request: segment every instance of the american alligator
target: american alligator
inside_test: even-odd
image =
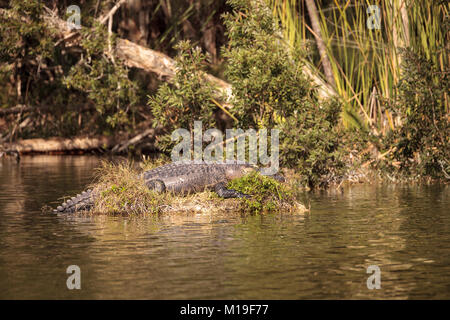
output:
[[[259,170],[256,166],[246,163],[207,163],[203,162],[199,163],[187,163],[179,162],[167,164],[144,172],[139,176],[144,179],[146,186],[151,189],[161,192],[169,191],[178,194],[184,194],[200,192],[206,189],[214,189],[219,196],[225,198],[241,198],[250,196],[239,192],[235,190],[226,188],[227,182],[233,179],[241,177],[254,170]],[[54,210],[54,212],[67,213],[71,213],[84,210],[89,210],[93,207],[97,195],[94,190],[90,189],[68,200]],[[276,180],[284,181],[284,178],[278,175],[273,176]]]

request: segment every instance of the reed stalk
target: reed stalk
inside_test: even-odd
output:
[[[448,55],[449,43],[449,35],[444,26],[449,14],[450,5],[444,1],[394,0],[386,0],[353,2],[349,1],[328,1],[322,0],[316,2],[320,25],[321,37],[324,44],[336,84],[336,90],[342,102],[342,121],[346,127],[365,127],[377,134],[384,134],[396,126],[395,116],[387,110],[381,108],[380,99],[390,100],[395,97],[397,85],[401,79],[401,48],[407,48],[426,57],[443,71],[448,67],[450,59]],[[304,0],[266,0],[281,23],[286,40],[294,47],[309,45],[317,35],[312,28]],[[367,12],[369,5],[378,5],[380,28],[369,29],[367,22],[371,13]],[[309,64],[315,68],[318,74],[322,73],[321,64],[322,57],[316,54],[311,56]],[[446,92],[444,101],[446,113],[448,111],[448,95]]]

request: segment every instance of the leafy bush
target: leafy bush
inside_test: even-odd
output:
[[[302,64],[300,51],[291,55],[281,43],[282,39],[278,35],[276,25],[268,8],[255,3],[251,6],[251,1],[243,0],[228,1],[233,6],[234,11],[224,15],[225,23],[229,40],[228,46],[224,47],[223,54],[227,59],[225,75],[233,87],[233,97],[232,102],[234,106],[233,112],[239,120],[241,125],[253,127],[273,127],[276,123],[276,118],[280,119],[290,116],[298,109],[311,109],[310,97],[313,93],[309,81],[302,73]]]
[[[41,15],[43,5],[41,2],[28,0],[22,1],[12,0],[9,4],[11,9],[0,11],[0,70],[2,74],[0,81],[1,89],[2,104],[7,105],[14,105],[18,103],[23,103],[25,98],[37,97],[39,98],[49,95],[44,86],[48,86],[48,75],[43,73],[44,65],[57,58],[57,56],[53,41],[54,35],[53,31],[47,26]],[[13,86],[16,88],[3,92],[5,89]],[[42,75],[42,81],[33,81]],[[14,78],[14,84],[8,82]]]
[[[175,60],[176,64],[176,75],[170,82],[162,84],[154,96],[149,96],[148,106],[150,106],[154,119],[153,123],[154,127],[159,125],[164,127],[169,133],[157,138],[157,143],[160,148],[165,151],[169,150],[174,144],[170,139],[170,132],[178,128],[184,128],[193,132],[193,120],[201,120],[208,127],[214,126],[215,122],[213,114],[216,107],[210,98],[213,96],[213,87],[203,79],[205,69],[203,65],[207,58],[198,47],[193,48],[189,41],[181,41],[175,48],[180,51]]]
[[[450,138],[448,134],[450,128],[447,110],[448,106],[449,79],[449,72],[441,72],[428,60],[406,49],[403,53],[402,78],[398,88],[398,96],[390,107],[402,117],[402,126],[393,132],[385,140],[385,145],[396,147],[391,160],[399,162],[400,170],[408,174],[424,176],[428,175],[436,178],[443,177],[450,178]]]
[[[328,116],[341,109],[337,103],[324,104],[321,108],[314,113],[311,109],[306,112],[297,111],[276,127],[280,128],[280,158],[281,164],[287,167],[293,167],[302,175],[302,179],[301,183],[310,187],[324,187],[329,183],[337,179],[344,174],[345,166],[343,160],[345,155],[342,140],[343,133],[339,132],[336,126],[336,119]]]
[[[85,28],[81,30],[81,45],[85,49],[87,56],[81,59],[74,65],[70,69],[63,82],[69,88],[78,90],[87,93],[87,97],[93,102],[98,113],[104,117],[106,122],[111,128],[115,128],[116,126],[129,124],[131,117],[126,113],[129,111],[134,112],[133,108],[139,100],[138,89],[138,85],[133,81],[128,78],[128,72],[123,65],[112,63],[110,59],[104,55],[105,40],[107,32],[106,27],[95,22],[94,28],[90,29]],[[112,46],[114,45],[114,37],[111,38]]]
[[[224,55],[228,60],[225,73],[233,88],[233,111],[242,127],[280,129],[280,165],[297,168],[304,177],[305,184],[315,186],[328,180],[330,175],[338,174],[343,165],[339,148],[339,135],[336,128],[341,107],[334,101],[319,102],[309,79],[303,74],[303,53],[291,50],[284,44],[276,23],[270,11],[263,3],[249,0],[231,0],[230,3],[235,11],[224,15],[229,43],[223,51]]]
[[[0,93],[1,97],[0,103],[7,107],[24,104],[36,107],[32,117],[33,123],[22,130],[22,137],[60,135],[75,135],[87,127],[87,131],[97,133],[130,126],[135,107],[139,99],[137,84],[128,78],[128,71],[119,63],[114,64],[111,58],[106,56],[103,51],[108,35],[105,27],[97,23],[89,12],[96,4],[91,2],[82,7],[85,12],[79,46],[68,46],[44,19],[43,2],[31,0],[20,1],[14,0],[9,2],[9,6],[0,12],[0,57],[1,71],[8,75],[0,77],[1,86]],[[77,108],[88,104],[95,105],[95,110],[81,113]]]
[[[254,214],[287,211],[295,211],[300,205],[302,208],[301,212],[305,211],[305,208],[296,201],[293,190],[290,189],[285,185],[269,177],[261,175],[261,174],[255,171],[241,178],[235,179],[228,183],[228,187],[249,195],[251,195],[251,198],[244,198],[239,200],[239,211],[241,212]]]

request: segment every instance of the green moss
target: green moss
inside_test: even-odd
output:
[[[251,195],[251,198],[241,198],[239,204],[239,211],[247,213],[264,213],[286,211],[292,211],[298,204],[296,201],[293,190],[287,186],[269,177],[261,175],[259,172],[254,172],[241,178],[235,179],[229,182],[228,187],[249,195]]]

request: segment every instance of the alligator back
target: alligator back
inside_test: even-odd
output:
[[[187,163],[181,162],[175,162],[152,169],[142,173],[139,177],[143,178],[147,186],[152,187],[153,182],[158,181],[162,182],[165,190],[179,194],[183,194],[199,192],[243,175],[246,168],[253,168],[251,164],[237,162],[231,163],[208,163],[202,162],[198,163],[192,162]],[[84,210],[89,210],[94,206],[97,195],[94,190],[87,190],[68,200],[54,210],[54,212],[67,213],[71,213]]]
[[[192,162],[187,163],[179,162],[175,162],[145,172],[141,175],[147,185],[152,181],[159,180],[164,183],[166,190],[176,193],[182,194],[199,192],[212,187],[222,182],[225,182],[235,176],[237,177],[242,175],[241,172],[243,168],[250,168],[251,165],[244,163],[208,163],[202,162],[198,163]]]

